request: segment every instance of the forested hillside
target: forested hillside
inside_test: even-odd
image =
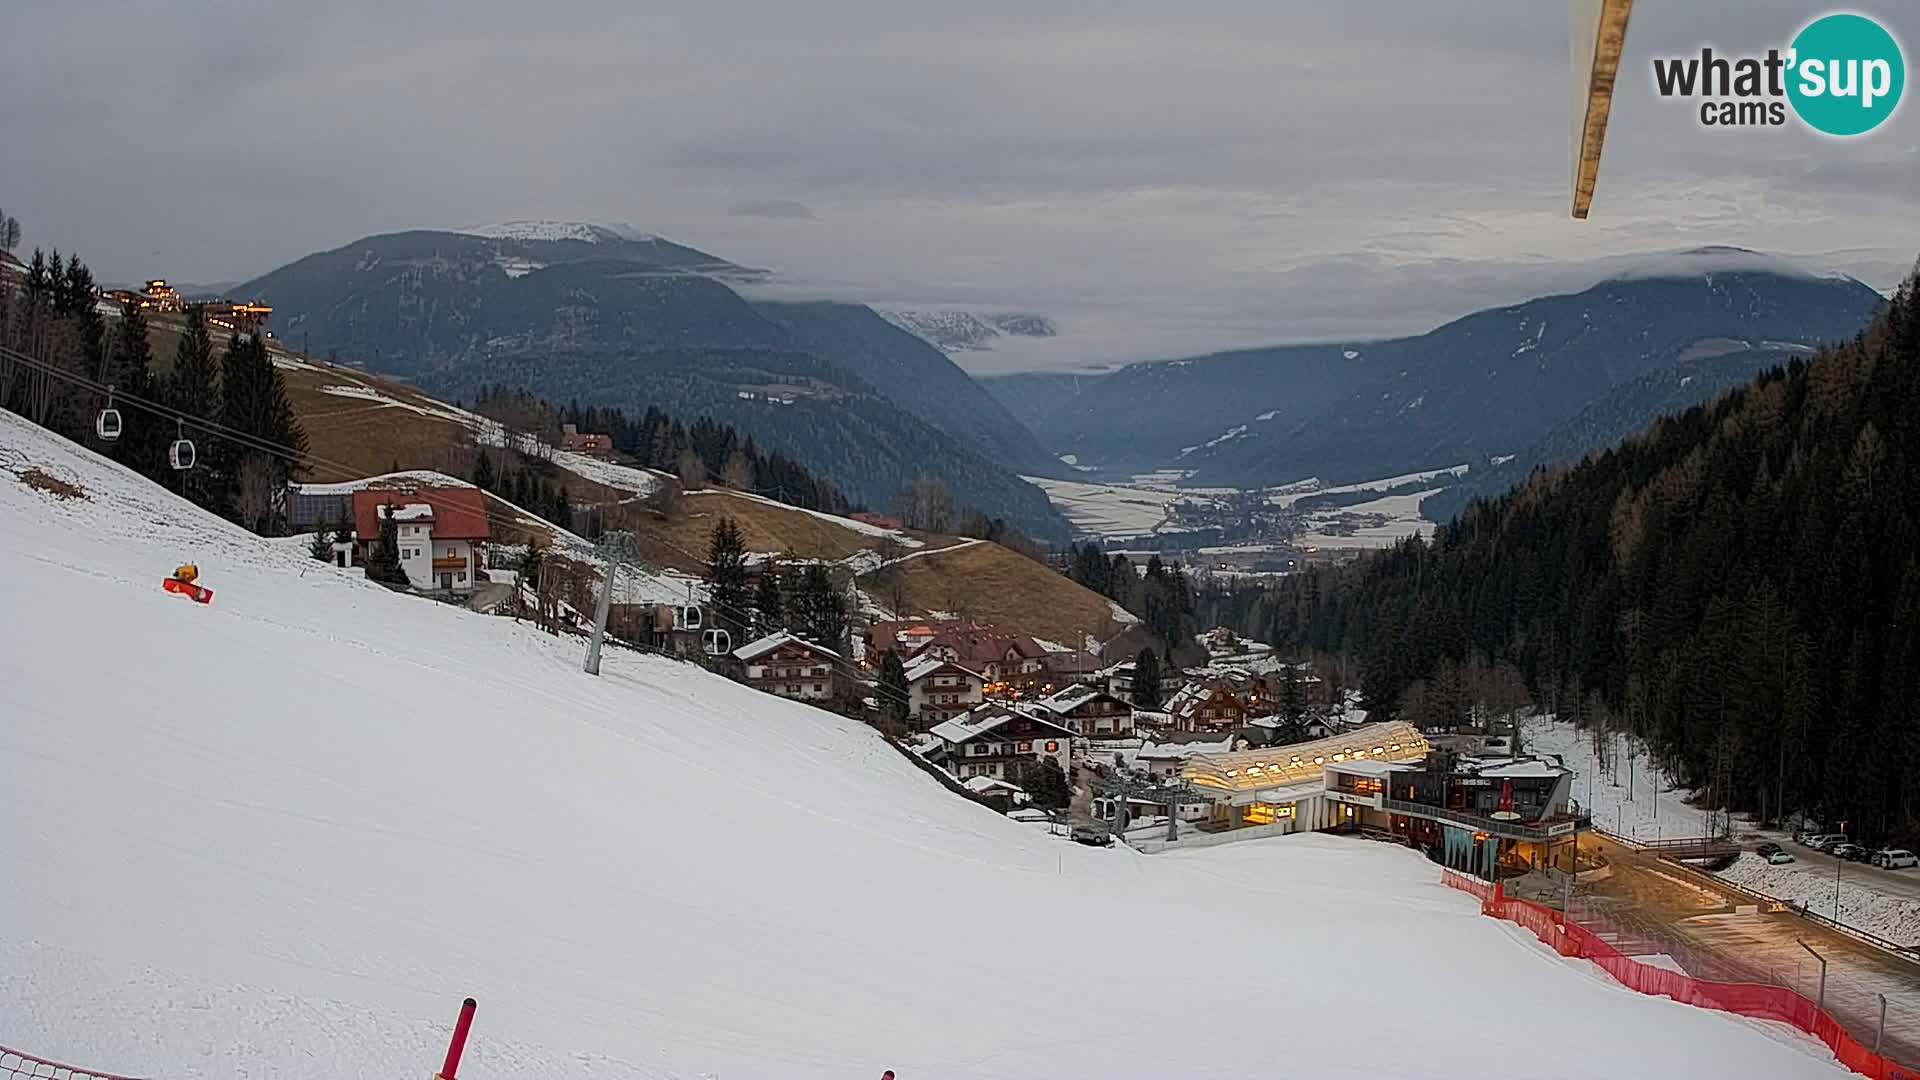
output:
[[[1472,658],[1516,663],[1543,702],[1591,723],[1622,724],[1644,735],[1681,784],[1711,790],[1717,803],[1766,815],[1805,810],[1871,841],[1920,836],[1920,533],[1920,313],[1910,278],[1891,305],[1857,339],[1772,371],[1708,406],[1694,408],[1565,473],[1539,473],[1506,496],[1474,502],[1429,544],[1417,540],[1350,567],[1302,575],[1270,593],[1237,597],[1234,613],[1279,644],[1309,644],[1362,655],[1367,695],[1378,709],[1464,710],[1466,695],[1447,692]]]

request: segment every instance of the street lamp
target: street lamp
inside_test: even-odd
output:
[[[1824,1012],[1824,995],[1827,977],[1827,960],[1801,939],[1795,938],[1796,942],[1819,962],[1821,969],[1821,973],[1818,996],[1817,1008]]]

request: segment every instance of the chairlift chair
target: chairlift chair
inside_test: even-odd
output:
[[[713,656],[720,656],[729,654],[732,650],[730,632],[723,628],[706,629],[703,633],[703,648],[706,655]]]
[[[183,425],[177,421],[176,439],[171,443],[169,450],[169,463],[175,471],[185,471],[194,468],[196,456],[195,444],[184,436]]]
[[[109,386],[106,406],[100,411],[96,419],[96,433],[102,440],[113,440],[119,438],[122,432],[122,419],[118,410],[113,407],[113,391]]]

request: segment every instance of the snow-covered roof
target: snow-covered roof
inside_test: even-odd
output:
[[[1098,696],[1104,695],[1105,691],[1098,687],[1082,685],[1073,685],[1062,689],[1049,696],[1038,700],[1035,704],[1057,713],[1064,713]]]
[[[1025,790],[1020,786],[1007,781],[985,776],[974,776],[962,782],[962,786],[978,794],[984,794],[996,791],[1005,791],[1018,794],[1025,794]]]
[[[1201,754],[1189,761],[1183,774],[1197,784],[1237,791],[1257,791],[1321,780],[1325,767],[1353,760],[1416,760],[1424,756],[1429,747],[1421,731],[1401,720],[1369,726],[1311,742],[1234,752]]]
[[[905,667],[906,678],[909,683],[917,682],[936,671],[949,667],[975,678],[985,679],[983,676],[959,664],[947,661],[935,656],[923,656]]]
[[[735,659],[748,663],[787,644],[793,644],[838,660],[841,656],[835,651],[800,638],[790,633],[783,631],[759,639],[735,650],[733,654]]]
[[[402,506],[383,506],[378,509],[382,516],[397,521],[412,521],[431,520],[433,516],[433,507],[425,503],[410,503]]]
[[[1479,772],[1479,776],[1487,778],[1552,778],[1564,775],[1569,771],[1550,763],[1536,759],[1514,761],[1505,765],[1483,768]]]
[[[356,480],[333,483],[296,483],[287,485],[295,494],[321,496],[346,495],[369,488],[409,488],[418,486],[456,488],[474,486],[465,480],[432,470],[405,470]]]
[[[1136,755],[1136,759],[1155,761],[1183,761],[1197,754],[1217,752],[1225,748],[1229,739],[1224,733],[1220,739],[1212,740],[1202,740],[1142,746]]]
[[[993,731],[1017,718],[1024,718],[1054,730],[1062,737],[1071,737],[1071,731],[1050,720],[1030,712],[1017,711],[995,703],[990,703],[978,707],[967,713],[953,718],[931,728],[930,732],[947,743],[956,744]]]
[[[1376,777],[1385,777],[1397,772],[1407,771],[1418,766],[1414,763],[1399,763],[1385,760],[1364,758],[1335,763],[1330,763],[1325,766],[1327,771],[1337,771],[1353,775]]]

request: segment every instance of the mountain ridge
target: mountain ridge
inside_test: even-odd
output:
[[[1620,386],[1683,362],[1713,342],[1732,342],[1745,351],[1779,354],[1850,337],[1884,304],[1884,297],[1859,281],[1783,268],[1737,268],[1712,271],[1631,269],[1581,290],[1470,313],[1417,336],[1381,340],[1272,346],[1137,364],[1099,375],[1023,374],[982,380],[1028,426],[1047,433],[1049,451],[1125,471],[1180,469],[1199,486],[1260,486],[1317,476],[1327,482],[1360,480],[1524,453]],[[1725,264],[1727,252],[1685,254]]]
[[[547,397],[642,409],[652,403],[680,416],[708,415],[754,433],[869,504],[885,506],[921,467],[944,474],[958,501],[1015,522],[1037,537],[1064,538],[1066,525],[1040,492],[1018,476],[1055,467],[1030,431],[940,351],[859,305],[751,300],[735,290],[763,273],[658,237],[577,223],[528,222],[488,228],[502,235],[422,230],[375,235],[294,261],[243,286],[278,309],[282,335],[317,354],[337,353],[444,395],[468,393],[489,382],[519,385]],[[769,400],[787,415],[764,424]]]

